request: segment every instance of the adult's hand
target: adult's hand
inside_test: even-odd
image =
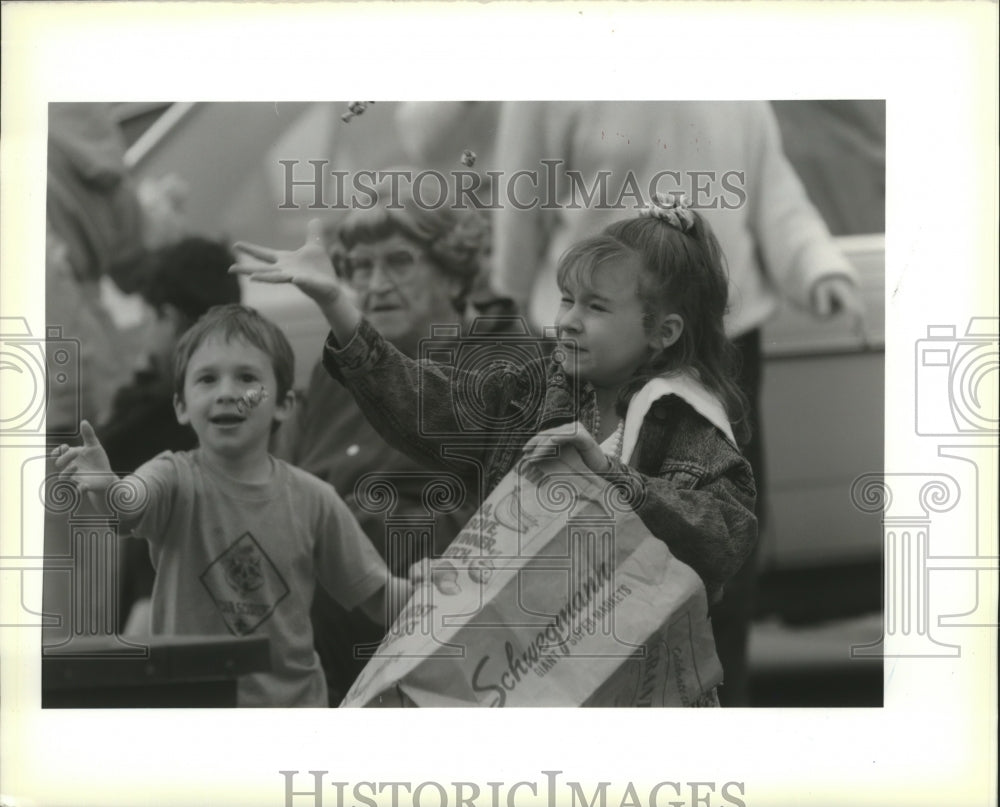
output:
[[[864,307],[857,289],[851,279],[842,275],[828,275],[819,279],[814,285],[811,296],[812,310],[815,316],[826,320],[838,314],[844,314],[850,319],[852,330],[855,334],[864,337],[865,319]]]

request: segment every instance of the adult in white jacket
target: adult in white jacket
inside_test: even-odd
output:
[[[553,273],[559,256],[570,244],[629,214],[638,202],[628,186],[631,178],[646,201],[652,186],[661,193],[684,193],[712,225],[727,257],[733,291],[727,329],[735,337],[758,328],[776,312],[781,295],[820,315],[830,314],[837,304],[858,312],[855,271],[841,255],[782,150],[778,126],[767,102],[531,102],[502,104],[495,166],[508,177],[521,170],[539,172],[539,205],[525,211],[532,179],[526,176],[512,188],[514,197],[495,212],[495,289],[528,306],[536,325],[551,324],[560,298]],[[605,206],[596,192],[587,204],[587,191],[599,190],[599,172],[607,172]],[[557,193],[547,199],[546,180],[555,172]],[[553,170],[542,161],[561,161]]]

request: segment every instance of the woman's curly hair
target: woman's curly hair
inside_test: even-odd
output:
[[[473,208],[459,206],[449,197],[432,206],[420,202],[405,183],[395,183],[395,188],[383,182],[375,188],[376,200],[370,208],[351,210],[336,230],[339,247],[333,250],[333,261],[338,273],[344,274],[347,267],[346,255],[358,243],[374,243],[397,234],[405,236],[420,245],[434,264],[445,276],[459,281],[452,303],[456,310],[464,311],[468,294],[482,269],[484,256],[489,248],[489,222]]]

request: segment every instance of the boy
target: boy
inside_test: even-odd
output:
[[[131,281],[148,309],[147,323],[142,335],[143,360],[129,384],[119,389],[114,396],[111,414],[95,429],[115,474],[128,474],[163,451],[186,451],[197,447],[197,438],[190,426],[178,423],[173,404],[173,356],[180,336],[213,306],[240,302],[241,292],[238,280],[227,272],[234,259],[225,243],[194,236],[145,254]],[[122,574],[119,589],[119,630],[129,633],[148,633],[148,608],[154,577],[147,548],[139,541],[125,540],[120,549]]]
[[[191,425],[198,438],[199,448],[186,452],[164,452],[127,477],[136,492],[136,512],[123,515],[124,529],[148,539],[157,574],[152,597],[152,632],[162,634],[266,634],[272,641],[272,671],[241,677],[238,687],[239,706],[327,706],[326,684],[312,640],[309,612],[317,579],[346,608],[360,607],[374,621],[383,621],[383,587],[391,585],[400,605],[409,593],[409,582],[390,576],[383,561],[332,487],[268,454],[270,434],[293,410],[294,353],[281,331],[255,311],[237,304],[213,308],[183,336],[176,350],[174,408],[179,423]],[[95,503],[117,479],[89,422],[82,423],[82,447],[59,446],[54,452],[61,478],[73,478]]]
[[[120,474],[131,472],[164,450],[180,451],[196,448],[197,440],[193,430],[177,421],[172,401],[174,388],[173,365],[174,352],[181,336],[213,306],[240,302],[241,292],[238,280],[227,272],[234,259],[225,243],[190,236],[175,244],[147,253],[136,273],[135,288],[147,308],[146,324],[139,338],[142,352],[141,363],[129,383],[116,392],[110,415],[96,430],[114,471]]]

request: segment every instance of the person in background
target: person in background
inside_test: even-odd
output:
[[[766,102],[504,102],[500,113],[496,168],[509,176],[519,171],[539,171],[538,204],[524,210],[533,200],[529,182],[517,185],[519,208],[507,203],[494,215],[493,289],[527,307],[536,328],[551,322],[559,305],[555,275],[558,258],[568,246],[602,228],[654,194],[685,195],[717,234],[730,271],[730,297],[726,328],[742,355],[741,386],[749,401],[751,438],[741,447],[752,465],[757,485],[757,514],[762,526],[767,518],[767,487],[760,413],[762,327],[774,316],[783,298],[823,318],[841,311],[860,323],[861,309],[856,272],[839,251],[784,154],[773,111]],[[754,606],[757,572],[756,553],[727,585],[725,597],[715,610],[713,623],[726,681],[719,694],[724,706],[748,705],[747,642]],[[541,160],[558,160],[554,199],[540,198],[549,188]]]
[[[47,408],[48,432],[56,434],[73,434],[81,416],[91,420],[106,416],[111,394],[122,379],[121,368],[130,364],[119,335],[101,300],[100,281],[117,265],[129,265],[143,253],[145,224],[137,189],[124,164],[125,144],[107,104],[57,103],[49,104],[46,205],[46,324],[61,328],[63,337],[80,341],[80,377],[78,385],[55,385],[50,392]]]
[[[797,100],[771,102],[780,129],[783,147],[789,161],[804,184],[810,198],[834,236],[884,233],[885,227],[886,105],[884,100]]]
[[[139,263],[133,282],[147,309],[147,322],[141,341],[144,355],[130,382],[115,392],[110,414],[96,430],[113,470],[119,474],[130,473],[163,451],[186,451],[196,448],[197,438],[190,426],[178,422],[174,409],[173,355],[181,336],[213,306],[241,302],[239,281],[227,272],[234,258],[225,244],[199,237],[187,237],[177,243],[149,252]],[[121,548],[119,618],[119,630],[126,630],[127,618],[135,605],[149,598],[152,592],[154,572],[146,548],[141,542],[124,541]],[[138,631],[149,611],[139,608],[126,632]]]
[[[125,142],[109,103],[52,103],[48,105],[46,196],[45,311],[48,332],[47,357],[50,363],[46,404],[46,440],[50,445],[65,440],[77,442],[80,419],[97,423],[108,416],[113,393],[126,379],[136,357],[132,342],[119,330],[104,302],[108,281],[127,293],[134,291],[136,267],[147,249],[154,249],[180,237],[187,225],[181,209],[184,189],[170,176],[138,184],[127,168]],[[43,611],[59,617],[43,628],[43,643],[47,646],[66,640],[78,607],[63,571],[47,569],[43,578]],[[45,509],[44,543],[46,557],[73,555],[68,514]],[[57,362],[63,342],[72,342],[79,351],[77,371],[67,376]],[[80,567],[74,571],[89,585],[97,585],[90,567]],[[92,616],[105,625],[103,612]]]
[[[389,184],[380,187],[377,203],[370,209],[351,211],[337,228],[331,252],[335,266],[373,326],[405,355],[417,358],[421,340],[431,338],[433,326],[455,326],[464,330],[478,311],[467,303],[469,292],[481,274],[481,260],[487,237],[486,222],[472,210],[458,210],[447,204],[431,208],[417,204],[406,185],[401,185],[397,197],[391,197]],[[428,511],[423,491],[428,480],[421,466],[384,440],[374,429],[349,391],[317,362],[298,412],[282,432],[274,453],[336,487],[395,575],[404,577],[414,562],[443,551],[474,511],[479,501],[471,494],[454,510],[434,514],[433,543],[415,543],[389,551],[386,545],[386,512],[373,513],[360,506],[353,493],[359,481],[373,474],[383,476],[397,492],[393,518],[424,518]],[[325,592],[318,589],[312,613],[316,643],[326,671],[332,706],[339,703],[367,661],[365,655],[354,650],[376,646],[388,627],[375,625],[362,614],[345,611]]]
[[[69,434],[77,427],[79,416],[96,421],[106,416],[112,393],[123,379],[121,368],[130,366],[132,358],[102,301],[101,282],[107,276],[126,293],[133,292],[136,269],[147,249],[155,249],[180,240],[187,226],[181,211],[185,190],[173,176],[137,183],[125,163],[125,143],[108,103],[53,103],[49,105],[46,204],[46,325],[61,327],[63,337],[79,340],[81,355],[80,386],[54,385],[49,394],[47,413],[50,433]]]

